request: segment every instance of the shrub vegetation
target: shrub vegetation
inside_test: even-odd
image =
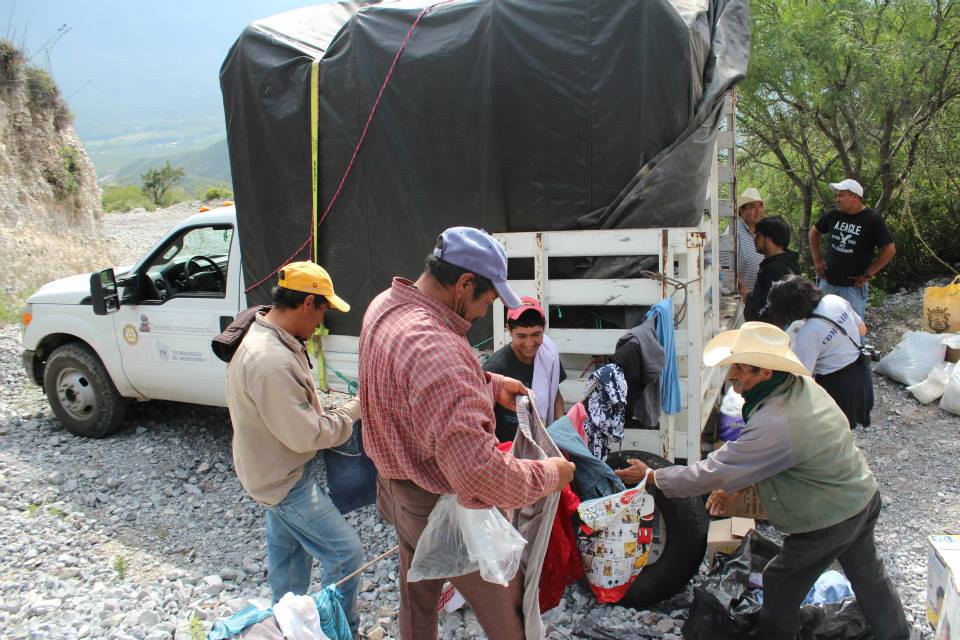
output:
[[[136,208],[142,208],[152,211],[157,207],[139,186],[128,184],[112,184],[104,186],[102,194],[102,204],[104,212],[127,212]]]

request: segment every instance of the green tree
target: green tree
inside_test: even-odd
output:
[[[180,181],[185,175],[185,170],[181,167],[173,167],[168,160],[163,167],[151,169],[141,175],[143,192],[150,197],[153,203],[159,206],[164,203],[164,199],[170,189]]]
[[[804,249],[814,210],[831,205],[832,196],[827,183],[845,177],[857,178],[866,188],[867,203],[886,217],[901,210],[904,185],[926,173],[923,164],[928,152],[938,145],[941,154],[957,141],[956,129],[948,142],[941,140],[945,122],[954,121],[960,85],[960,0],[752,0],[752,46],[750,68],[738,102],[740,131],[744,136],[743,164],[747,175],[765,175],[782,187],[789,185],[791,193],[780,197],[799,211],[800,243]]]

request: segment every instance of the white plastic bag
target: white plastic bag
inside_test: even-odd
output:
[[[634,580],[648,561],[653,538],[654,498],[645,490],[645,479],[639,485],[619,493],[583,502],[578,506],[578,513],[584,525],[592,530],[589,534],[581,528],[577,535],[578,548],[589,585],[599,603],[618,603],[629,589]]]
[[[293,640],[329,640],[328,636],[323,632],[316,604],[310,596],[303,595],[297,596],[288,591],[273,608],[273,613],[278,626],[286,639]]]
[[[943,395],[954,366],[954,364],[949,362],[943,362],[933,367],[926,379],[920,383],[908,386],[907,389],[917,400],[923,404],[928,404],[938,399]]]
[[[407,577],[408,582],[430,579],[450,578],[478,571],[484,580],[506,586],[517,573],[526,540],[496,508],[480,509],[467,509],[459,504],[454,495],[446,495],[439,498],[429,516],[427,525],[419,538]]]
[[[718,436],[721,441],[733,441],[738,439],[745,425],[742,416],[742,410],[744,403],[743,397],[730,387],[725,394],[722,401],[718,421]]]
[[[946,334],[935,334],[919,331],[912,331],[905,334],[898,345],[877,364],[874,371],[906,385],[913,385],[924,381],[934,367],[944,360],[946,346],[943,342]]]
[[[960,366],[953,366],[942,396],[940,400],[940,408],[955,414],[960,414]]]
[[[960,349],[960,334],[944,334],[945,336],[943,340],[945,346],[950,349]]]
[[[743,397],[738,393],[731,386],[724,395],[720,408],[722,414],[736,418],[741,418],[744,401]]]

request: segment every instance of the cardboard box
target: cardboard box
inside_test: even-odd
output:
[[[755,520],[766,520],[767,516],[764,509],[758,493],[755,487],[751,486],[733,504],[731,515],[746,518],[751,518]]]
[[[734,517],[710,522],[708,533],[706,554],[708,566],[713,564],[717,552],[730,554],[735,551],[741,543],[743,537],[751,530],[755,528],[755,522],[752,518]]]
[[[928,571],[927,618],[936,632],[936,640],[949,640],[960,639],[960,534],[941,534],[928,536]]]

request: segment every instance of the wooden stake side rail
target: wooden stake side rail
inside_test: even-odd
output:
[[[507,233],[495,234],[511,258],[533,258],[535,279],[510,281],[511,286],[518,294],[537,297],[544,306],[652,306],[667,297],[672,297],[675,314],[685,305],[682,319],[675,332],[680,382],[682,413],[672,416],[662,415],[660,430],[629,430],[623,448],[639,448],[659,454],[668,459],[700,459],[700,435],[716,398],[714,377],[703,370],[700,357],[705,343],[719,328],[715,260],[713,254],[715,247],[705,239],[715,236],[716,224],[710,216],[705,216],[699,227]],[[601,257],[655,257],[661,274],[686,284],[685,292],[660,279],[648,278],[614,279],[550,279],[549,258]],[[610,356],[624,329],[584,329],[554,328],[547,326],[547,333],[554,339],[565,362],[577,356]],[[583,369],[565,366],[570,377],[561,386],[561,393],[568,404],[581,400],[588,380],[577,376]],[[510,338],[504,329],[504,308],[497,300],[493,310],[494,348],[501,348]]]
[[[652,306],[668,295],[672,297],[676,313],[682,303],[686,305],[684,316],[674,335],[680,381],[682,412],[672,416],[662,415],[660,430],[628,430],[622,448],[648,450],[671,460],[681,458],[691,462],[700,458],[700,436],[718,397],[725,369],[703,369],[701,362],[702,347],[721,327],[714,243],[705,242],[716,226],[706,215],[702,225],[688,228],[543,232],[495,234],[511,257],[533,258],[535,279],[510,281],[517,294],[537,296],[545,306],[568,305],[612,306]],[[624,279],[576,279],[550,280],[548,260],[552,257],[612,256],[652,256],[670,277],[686,284],[686,291],[675,291],[671,285],[652,278]],[[548,327],[547,332],[557,344],[569,376],[561,386],[561,393],[568,405],[581,400],[588,380],[579,375],[592,357],[612,355],[617,339],[626,331],[619,329],[577,329]],[[357,378],[358,337],[330,335],[324,338],[324,352],[328,367],[327,380],[333,390],[346,391],[346,384],[331,369],[352,380]],[[510,339],[504,328],[504,308],[497,300],[492,315],[494,349],[502,347]]]

